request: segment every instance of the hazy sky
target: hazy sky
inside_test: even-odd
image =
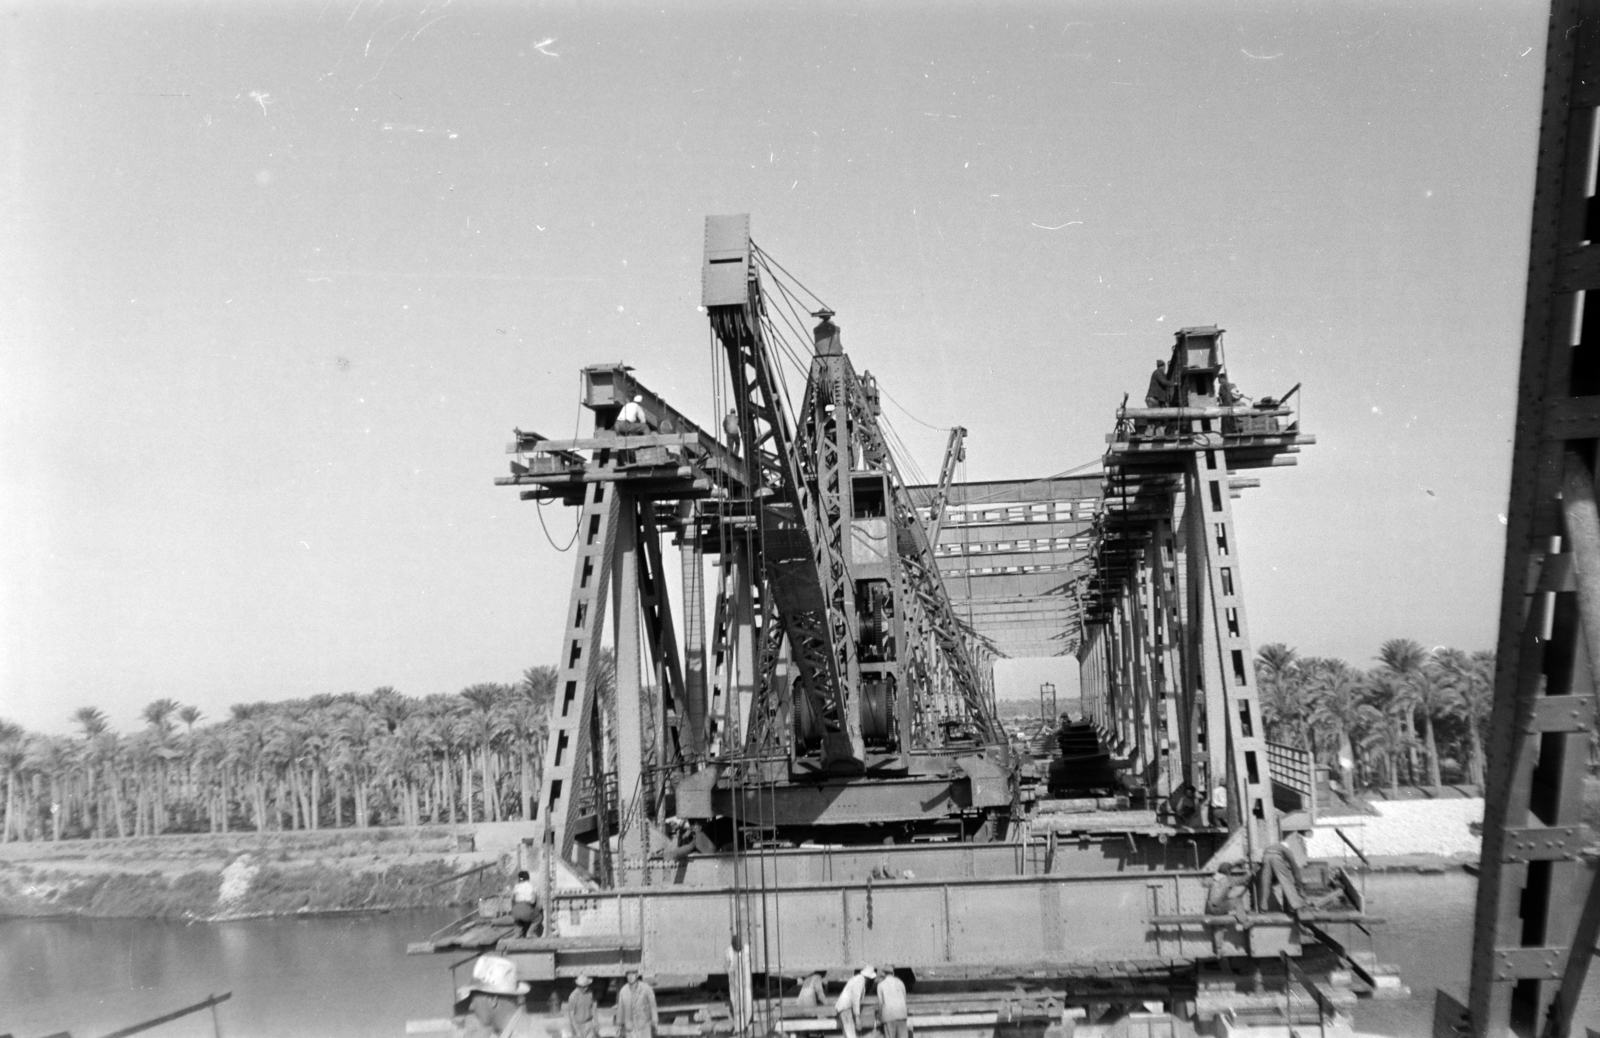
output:
[[[846,347],[893,398],[887,416],[931,474],[951,423],[968,426],[969,479],[1040,477],[1096,458],[1123,392],[1141,396],[1149,368],[1183,324],[1222,324],[1233,378],[1250,394],[1278,393],[1303,380],[1306,425],[1321,441],[1237,504],[1253,637],[1366,664],[1389,636],[1475,649],[1493,646],[1544,37],[1543,4],[893,3],[503,4],[330,0],[324,3],[6,4],[0,33],[4,264],[0,278],[0,714],[41,730],[65,730],[72,708],[97,703],[125,727],[148,700],[169,695],[219,716],[231,702],[393,686],[410,693],[449,692],[553,660],[571,571],[513,490],[495,487],[512,427],[570,434],[580,365],[623,358],[681,410],[711,421],[710,341],[698,304],[704,214],[749,211],[756,241],[838,310]],[[544,516],[560,540],[573,516],[553,507]]]

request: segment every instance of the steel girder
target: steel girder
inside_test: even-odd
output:
[[[1486,1037],[1511,1033],[1562,1038],[1573,1032],[1573,1013],[1600,929],[1600,888],[1592,859],[1581,858],[1575,835],[1583,813],[1582,788],[1594,726],[1595,669],[1600,648],[1600,527],[1594,503],[1595,454],[1600,435],[1600,307],[1586,296],[1600,290],[1600,246],[1595,245],[1594,143],[1600,128],[1600,4],[1592,0],[1556,0],[1549,24],[1514,442],[1481,856],[1468,1013],[1454,1020],[1442,1011],[1435,1028]]]

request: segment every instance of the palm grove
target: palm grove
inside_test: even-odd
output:
[[[228,718],[202,725],[200,710],[163,697],[144,707],[142,729],[125,734],[112,730],[100,708],[85,706],[72,713],[76,736],[32,734],[0,719],[0,775],[4,780],[3,840],[138,836],[172,832],[309,829],[506,820],[531,817],[548,710],[557,684],[553,667],[534,667],[514,684],[479,683],[453,695],[405,696],[386,686],[374,691],[232,706]],[[614,685],[604,660],[598,669],[603,690]]]
[[[85,705],[72,714],[76,735],[39,735],[0,719],[0,777],[5,781],[0,836],[4,841],[138,836],[172,832],[265,831],[492,821],[533,818],[547,718],[557,684],[553,667],[533,667],[514,684],[476,684],[455,695],[404,696],[393,689],[234,705],[225,719],[204,723],[201,711],[164,697],[145,706],[141,730],[114,732],[100,709]],[[1255,663],[1270,739],[1310,750],[1351,788],[1482,781],[1484,732],[1492,693],[1493,653],[1440,648],[1428,652],[1412,640],[1386,641],[1372,668],[1363,671],[1339,659],[1300,656],[1282,643],[1263,646]],[[608,654],[596,669],[604,712],[612,715],[613,666]]]

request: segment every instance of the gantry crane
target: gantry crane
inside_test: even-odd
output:
[[[626,882],[664,842],[668,817],[686,823],[702,846],[736,845],[742,831],[804,840],[820,829],[904,838],[929,829],[982,839],[1003,833],[1017,794],[1015,766],[994,714],[983,644],[956,619],[934,561],[933,543],[883,435],[875,380],[852,367],[831,311],[818,311],[799,408],[787,400],[747,216],[707,218],[704,306],[725,356],[731,419],[721,439],[711,436],[641,384],[624,364],[584,369],[584,403],[596,415],[594,437],[558,443],[519,432],[511,483],[535,487],[524,496],[559,498],[582,509],[557,704],[549,730],[542,801],[557,856],[582,858],[583,868],[606,881]],[[664,532],[674,533],[683,552],[683,647],[676,644],[659,544]],[[615,717],[607,719],[596,691],[608,595],[616,676]],[[648,434],[622,436],[614,429],[622,407],[636,396],[648,420]],[[718,591],[707,630],[703,559],[719,560]]]

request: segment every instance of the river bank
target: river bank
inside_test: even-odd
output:
[[[454,908],[474,904],[479,897],[499,893],[522,857],[522,840],[538,836],[535,823],[511,822],[433,826],[254,833],[172,835],[118,839],[0,844],[0,917],[66,916],[204,921],[418,908]],[[1471,797],[1366,802],[1320,819],[1307,844],[1311,855],[1357,870],[1438,873],[1476,864],[1483,800]],[[463,878],[452,878],[477,867],[483,870]]]
[[[502,892],[508,873],[517,865],[520,840],[535,833],[526,822],[471,825],[253,833],[173,835],[119,839],[0,844],[0,916],[27,917],[67,916],[205,921],[412,908],[451,908],[475,903],[478,897]]]

